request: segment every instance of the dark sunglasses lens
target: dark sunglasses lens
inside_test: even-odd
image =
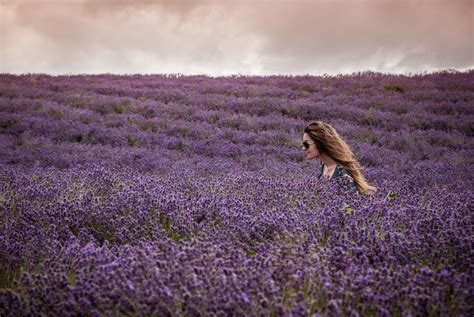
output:
[[[303,147],[307,150],[309,147],[309,146],[308,142],[304,141],[303,143]]]

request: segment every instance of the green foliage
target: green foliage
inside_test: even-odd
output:
[[[401,93],[405,92],[405,88],[402,84],[398,83],[388,83],[384,84],[384,89],[388,91],[394,92]]]
[[[245,251],[248,256],[255,256],[257,254],[256,251],[251,248],[246,248]]]
[[[131,135],[127,135],[126,137],[128,145],[134,147],[140,147],[141,145],[141,141],[136,137]]]
[[[355,135],[356,140],[364,142],[368,142],[372,144],[376,144],[377,142],[377,137],[369,130],[365,130],[367,131],[364,131]]]
[[[52,118],[57,119],[62,119],[64,116],[63,112],[58,110],[52,110],[48,112],[48,116],[49,114]]]
[[[289,138],[284,134],[278,134],[273,138],[271,143],[277,146],[289,146],[289,147],[293,146],[294,142],[293,140]]]
[[[105,115],[105,114],[109,113],[109,110],[107,105],[102,104],[98,104],[94,106],[93,110],[97,113],[101,115]]]
[[[81,114],[80,118],[80,122],[84,124],[89,124],[91,121],[91,119],[85,116],[82,116]]]
[[[298,87],[297,90],[303,92],[308,93],[312,93],[316,91],[315,88],[314,88],[310,86],[300,86],[302,87]]]
[[[351,88],[356,89],[365,89],[370,88],[370,85],[369,84],[364,82],[356,81],[351,84]]]
[[[292,161],[296,162],[301,163],[306,161],[306,158],[304,156],[300,155],[298,156],[293,156],[291,157]]]
[[[151,130],[153,132],[157,132],[158,130],[158,124],[154,122],[150,121],[145,121],[147,122],[142,123],[140,128],[142,129],[140,130],[146,131]]]
[[[204,140],[208,139],[212,134],[213,136],[213,133],[209,131],[202,131],[199,136],[199,139]]]
[[[84,109],[85,108],[88,101],[87,99],[81,98],[81,94],[79,93],[74,93],[73,96],[72,94],[68,100],[69,105],[74,108]]]
[[[345,203],[343,203],[342,208],[343,211],[347,213],[351,213],[352,211],[352,209],[349,204]]]
[[[383,105],[381,105],[383,104],[377,101],[372,101],[374,102],[370,102],[364,105],[363,104],[363,108],[368,109],[381,109]]]
[[[13,267],[7,264],[2,261],[0,264],[0,288],[7,288],[12,289],[14,286],[16,280],[20,278],[21,274],[24,270],[24,268],[22,267]]]
[[[95,135],[93,131],[89,131],[89,132],[81,134],[77,134],[72,137],[70,141],[76,143],[88,143],[92,142],[95,138]]]
[[[178,128],[174,129],[174,134],[172,135],[180,137],[184,137],[184,138],[188,136],[192,133],[192,130],[188,128]]]
[[[141,107],[137,109],[136,108],[134,112],[138,114],[139,114],[145,118],[149,119],[155,117],[156,114],[154,109],[149,108],[145,107]]]
[[[14,126],[18,124],[20,122],[16,119],[6,119],[8,120],[4,120],[0,121],[0,129],[7,129]]]
[[[79,236],[80,231],[78,227],[74,226],[70,226],[69,229],[74,236],[77,237]]]
[[[40,110],[43,106],[43,105],[39,103],[35,103],[37,104],[34,104],[31,108],[32,111],[36,111]]]
[[[401,106],[394,107],[393,110],[396,113],[400,115],[401,115],[405,114],[409,112],[409,109],[405,106],[401,105]]]
[[[461,156],[457,156],[454,162],[456,166],[457,166],[461,165],[465,163],[465,159],[463,155],[459,155]]]
[[[112,244],[115,240],[115,233],[113,228],[109,228],[109,227],[105,222],[101,221],[98,219],[93,218],[88,221],[88,222],[86,226],[93,229],[94,231],[94,236],[101,245],[106,241],[108,241]]]
[[[114,104],[112,108],[115,113],[121,114],[128,108],[130,104],[129,101],[122,101],[115,104]]]
[[[387,195],[386,197],[389,202],[396,198],[398,195],[396,191],[390,191]]]
[[[175,143],[175,149],[180,150],[178,151],[182,151],[187,147],[186,144],[185,144],[180,141],[179,141]]]
[[[291,118],[296,118],[299,116],[300,108],[295,105],[286,105],[280,109],[280,113],[284,116],[293,117]]]
[[[215,114],[213,114],[206,118],[206,122],[210,124],[213,124],[219,121],[220,119],[219,115]]]
[[[159,213],[158,218],[158,222],[169,238],[177,242],[184,238],[184,235],[180,234],[180,233],[173,230],[172,225],[173,225],[172,218],[168,216],[163,213]]]
[[[79,134],[77,135],[76,135],[72,137],[72,141],[76,143],[81,143],[83,138],[82,135],[83,134]]]
[[[369,125],[373,126],[377,125],[377,119],[374,113],[370,113],[366,115],[365,118],[363,118],[364,123]]]
[[[158,123],[158,127],[161,129],[166,129],[168,128],[168,124],[164,121],[162,121]]]
[[[74,272],[70,270],[69,269],[66,273],[67,278],[70,284],[74,286],[76,286],[76,277]]]

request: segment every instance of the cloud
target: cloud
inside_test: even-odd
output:
[[[365,70],[400,73],[452,68],[461,69],[474,68],[473,23],[474,6],[472,1],[439,0],[425,1],[366,0],[328,1],[148,1],[116,1],[112,0],[94,1],[40,1],[6,1],[0,4],[1,15],[0,72],[24,73],[29,72],[42,72],[54,74],[69,73],[169,73],[225,75],[238,73],[259,75],[274,74],[338,73]]]
[[[373,67],[378,70],[395,71],[399,68],[417,69],[417,64],[422,62],[433,67],[460,67],[473,65],[473,3],[468,1],[450,2],[432,1],[428,2],[376,1],[338,1],[336,2],[305,2],[295,8],[291,3],[283,2],[273,6],[271,10],[258,9],[259,15],[253,17],[254,28],[264,36],[265,42],[261,55],[269,57],[268,70],[276,69],[276,65],[272,65],[271,61],[285,62],[303,73],[305,68],[333,69],[356,66]],[[275,16],[286,17],[283,19],[274,19]]]

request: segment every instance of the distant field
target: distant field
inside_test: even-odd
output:
[[[442,72],[408,77],[373,73],[316,77],[311,76],[229,77],[134,75],[126,76],[104,75],[61,76],[0,74],[0,316],[40,315],[177,316],[213,315],[300,316],[316,314],[358,316],[473,315],[473,222],[474,128],[474,71],[459,73]],[[317,181],[318,161],[306,161],[301,145],[304,126],[317,119],[332,124],[351,147],[363,167],[366,178],[379,189],[374,196],[360,196],[335,181],[328,184]]]

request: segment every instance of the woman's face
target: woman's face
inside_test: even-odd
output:
[[[303,142],[307,142],[309,145],[310,146],[306,149],[303,145],[302,148],[305,152],[308,160],[314,159],[314,158],[319,156],[320,155],[319,151],[318,151],[315,143],[310,137],[307,133],[304,133],[303,138]]]

